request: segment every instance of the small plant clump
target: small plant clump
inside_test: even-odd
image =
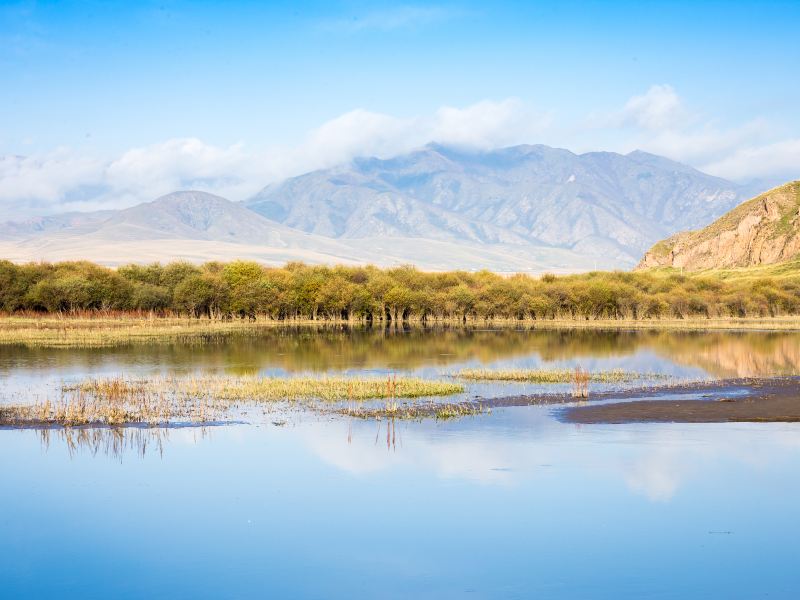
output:
[[[420,420],[428,418],[433,418],[437,420],[446,420],[489,413],[491,409],[479,403],[466,401],[457,403],[433,403],[435,402],[404,404],[388,403],[382,407],[356,407],[350,406],[334,411],[339,414],[362,419],[377,419]]]
[[[95,426],[115,426],[140,424],[152,426],[166,425],[178,420],[194,423],[208,422],[214,413],[201,403],[195,404],[180,403],[153,396],[138,395],[134,397],[105,397],[79,392],[74,394],[63,396],[59,401],[53,402],[49,400],[31,405],[9,405],[0,410],[0,426],[39,427],[61,426],[66,427]]]

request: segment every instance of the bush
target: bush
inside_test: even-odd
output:
[[[199,316],[253,318],[261,315],[276,319],[298,318],[321,319],[424,319],[436,318],[473,319],[545,319],[568,318],[585,319],[735,317],[800,314],[800,273],[779,278],[733,279],[704,274],[698,276],[643,272],[596,272],[578,275],[532,277],[521,275],[507,277],[486,271],[476,272],[425,273],[408,266],[382,270],[375,267],[319,266],[291,263],[282,268],[267,268],[254,262],[208,263],[200,267],[182,261],[164,265],[130,265],[114,270],[86,262],[44,263],[20,265],[0,260],[0,309],[9,313],[27,310],[54,312],[99,311],[151,311]]]

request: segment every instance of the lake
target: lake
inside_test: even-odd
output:
[[[0,598],[142,598],[378,597],[383,598],[796,598],[800,583],[795,551],[800,534],[800,423],[573,425],[559,419],[559,406],[524,406],[446,421],[361,420],[291,408],[246,411],[239,423],[205,427],[48,430],[0,430],[0,558]],[[688,380],[797,374],[800,370],[800,334],[794,332],[538,331],[445,328],[369,329],[332,327],[275,329],[253,337],[213,338],[204,343],[148,345],[89,350],[0,347],[1,402],[27,402],[55,395],[62,385],[89,377],[201,373],[285,375],[314,374],[451,377],[463,368],[545,368],[626,369]],[[500,397],[565,387],[510,383],[469,383],[462,397]]]

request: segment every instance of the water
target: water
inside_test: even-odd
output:
[[[0,597],[116,598],[407,597],[438,598],[795,598],[800,584],[796,550],[800,524],[796,504],[800,489],[800,424],[652,424],[576,426],[557,421],[554,407],[504,408],[458,421],[397,422],[353,421],[300,412],[285,415],[286,425],[273,426],[274,415],[251,414],[251,423],[205,428],[77,432],[0,430]],[[800,366],[800,337],[793,333],[659,333],[415,331],[405,332],[326,331],[323,335],[283,332],[264,339],[242,339],[197,346],[169,346],[95,351],[2,349],[0,363],[5,401],[49,393],[64,381],[103,374],[205,371],[228,373],[412,372],[437,378],[469,365],[493,368],[574,365],[656,371],[682,377],[727,377],[796,372]],[[467,391],[489,395],[529,390],[530,385],[480,386]]]

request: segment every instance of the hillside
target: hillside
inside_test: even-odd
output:
[[[364,158],[340,167],[310,173],[267,187],[247,202],[248,206],[266,217],[307,232],[342,239],[388,236],[410,237],[485,244],[534,244],[568,249],[584,255],[612,259],[617,266],[632,266],[652,242],[680,230],[700,226],[723,214],[743,198],[737,185],[664,158],[637,151],[626,155],[604,152],[581,154],[540,145],[526,145],[482,152],[464,151],[432,144],[414,152],[390,159]]]
[[[677,234],[654,245],[644,256],[636,268],[673,267],[691,270],[736,268],[775,264],[790,260],[800,255],[800,181],[794,181],[773,189],[741,204],[703,229]]]

